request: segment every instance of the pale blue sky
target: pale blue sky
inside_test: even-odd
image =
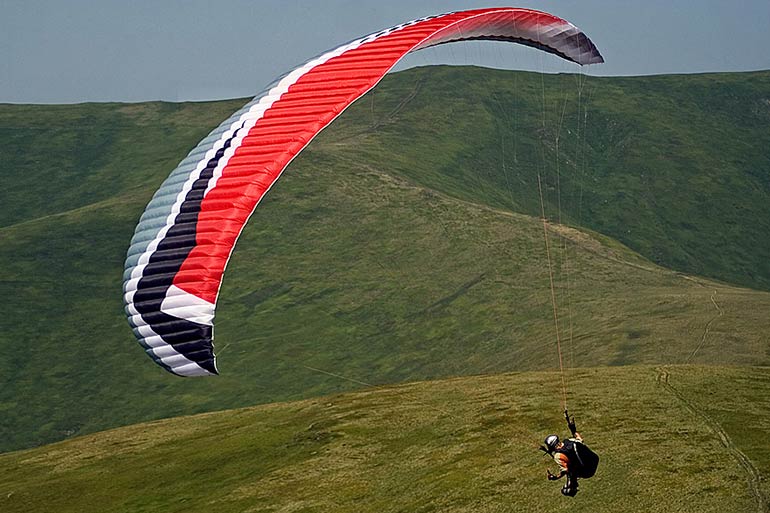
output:
[[[607,64],[583,69],[591,75],[629,75],[770,69],[770,0],[543,0],[539,1],[337,0],[296,1],[250,0],[1,0],[0,5],[0,102],[61,103],[92,101],[198,100],[253,96],[275,78],[319,53],[359,36],[421,16],[468,8],[507,5],[545,10],[573,22],[591,37],[605,56]],[[444,60],[459,64],[479,63],[493,66],[541,70],[551,72],[579,70],[528,48],[476,43],[428,51],[409,60],[412,65]]]

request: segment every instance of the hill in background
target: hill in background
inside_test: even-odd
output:
[[[770,288],[767,114],[770,73],[600,79],[470,69],[416,69],[392,75],[318,138],[292,165],[252,218],[228,267],[217,316],[217,344],[223,376],[208,380],[182,380],[164,373],[142,354],[123,317],[120,288],[123,260],[135,223],[154,190],[189,149],[241,103],[32,106],[0,106],[0,153],[6,186],[0,189],[0,306],[0,450],[12,450],[139,421],[345,391],[364,386],[463,375],[551,369],[557,367],[547,265],[540,220],[536,171],[544,180],[566,361],[569,367],[683,363],[769,365]]]

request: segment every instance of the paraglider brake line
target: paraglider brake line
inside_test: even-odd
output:
[[[305,365],[300,366],[304,368],[313,371],[317,372],[348,381],[359,384],[369,387],[375,387],[375,385],[352,378],[337,374],[327,371],[309,366]]]
[[[539,172],[537,176],[541,210],[541,215],[548,266],[550,289],[555,331],[562,391],[562,406],[565,411],[567,410],[567,389],[563,363],[558,316],[558,309],[557,305],[554,281],[553,269],[548,238],[548,223],[545,214],[542,186]]]
[[[362,385],[373,388],[377,387],[375,385],[352,378],[306,365],[300,365],[300,367],[317,372],[341,379]],[[417,402],[428,408],[453,418],[458,418],[453,414],[446,410],[418,400]]]

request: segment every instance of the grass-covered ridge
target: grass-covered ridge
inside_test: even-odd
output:
[[[120,287],[123,259],[136,221],[153,192],[190,147],[243,102],[60,106],[1,106],[0,111],[0,150],[6,187],[0,189],[0,436],[0,450],[16,449],[138,421],[350,390],[367,383],[378,384],[461,375],[553,368],[557,365],[542,227],[537,219],[520,214],[539,206],[532,170],[539,167],[552,186],[555,170],[538,151],[551,150],[552,133],[531,131],[525,122],[543,94],[526,74],[438,69],[435,81],[422,69],[396,74],[341,118],[295,161],[250,221],[228,268],[217,314],[216,339],[222,376],[210,380],[182,380],[166,374],[142,354],[123,318]],[[668,271],[599,233],[551,225],[566,360],[570,366],[689,363],[769,365],[770,294]],[[589,225],[601,215],[588,215],[590,188],[619,186],[611,180],[585,180],[583,206],[570,215],[569,162],[561,168],[564,221]],[[517,85],[516,120],[501,126],[486,104],[500,105],[502,77]],[[588,107],[590,127],[606,90],[659,78],[589,80],[594,89]],[[745,230],[758,230],[768,222],[767,205],[740,191],[730,199],[755,212]],[[733,246],[742,257],[754,258],[768,253],[751,237]],[[655,248],[672,248],[684,243],[673,231],[653,231]],[[606,142],[607,152],[584,158],[586,162],[608,162],[625,151]],[[633,121],[633,107],[608,92],[609,105]],[[675,216],[681,200],[661,197],[660,211]],[[456,100],[444,100],[431,88],[453,83]],[[546,190],[548,214],[556,221],[556,189]],[[546,91],[562,91],[565,77],[546,77]],[[762,83],[766,73],[722,77]],[[488,137],[496,129],[506,141],[506,153]],[[592,136],[570,139],[587,147],[605,139]],[[559,154],[569,161],[569,136],[564,134]],[[676,77],[696,82],[720,77]],[[738,262],[725,253],[728,271]],[[635,175],[615,170],[616,180]],[[548,112],[564,104],[547,102]]]
[[[545,199],[549,217],[596,231],[617,239],[661,266],[770,291],[770,129],[770,72],[610,78],[515,73],[474,68],[422,68],[394,76],[337,125],[340,132],[354,134],[367,121],[372,133],[360,150],[367,160],[401,173],[416,182],[467,199],[533,215],[541,214],[534,170],[540,170],[546,189]]]
[[[770,395],[770,374],[767,368],[674,366],[589,369],[572,372],[569,377],[575,393],[572,402],[580,431],[602,458],[596,477],[582,481],[579,496],[567,500],[558,493],[561,484],[545,481],[546,458],[535,448],[550,431],[563,434],[565,427],[553,403],[558,401],[558,374],[541,372],[460,378],[371,389],[348,394],[167,420],[109,431],[31,450],[0,455],[0,506],[3,511],[113,512],[284,511],[373,513],[404,511],[503,512],[557,511],[598,512],[764,512],[769,507],[770,488],[764,478],[770,471],[770,453],[765,442],[770,434],[770,407],[758,398]]]

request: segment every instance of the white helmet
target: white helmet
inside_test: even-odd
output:
[[[558,444],[559,443],[559,439],[557,435],[552,434],[552,435],[547,436],[544,441],[544,442],[546,446],[549,450],[554,450]]]

